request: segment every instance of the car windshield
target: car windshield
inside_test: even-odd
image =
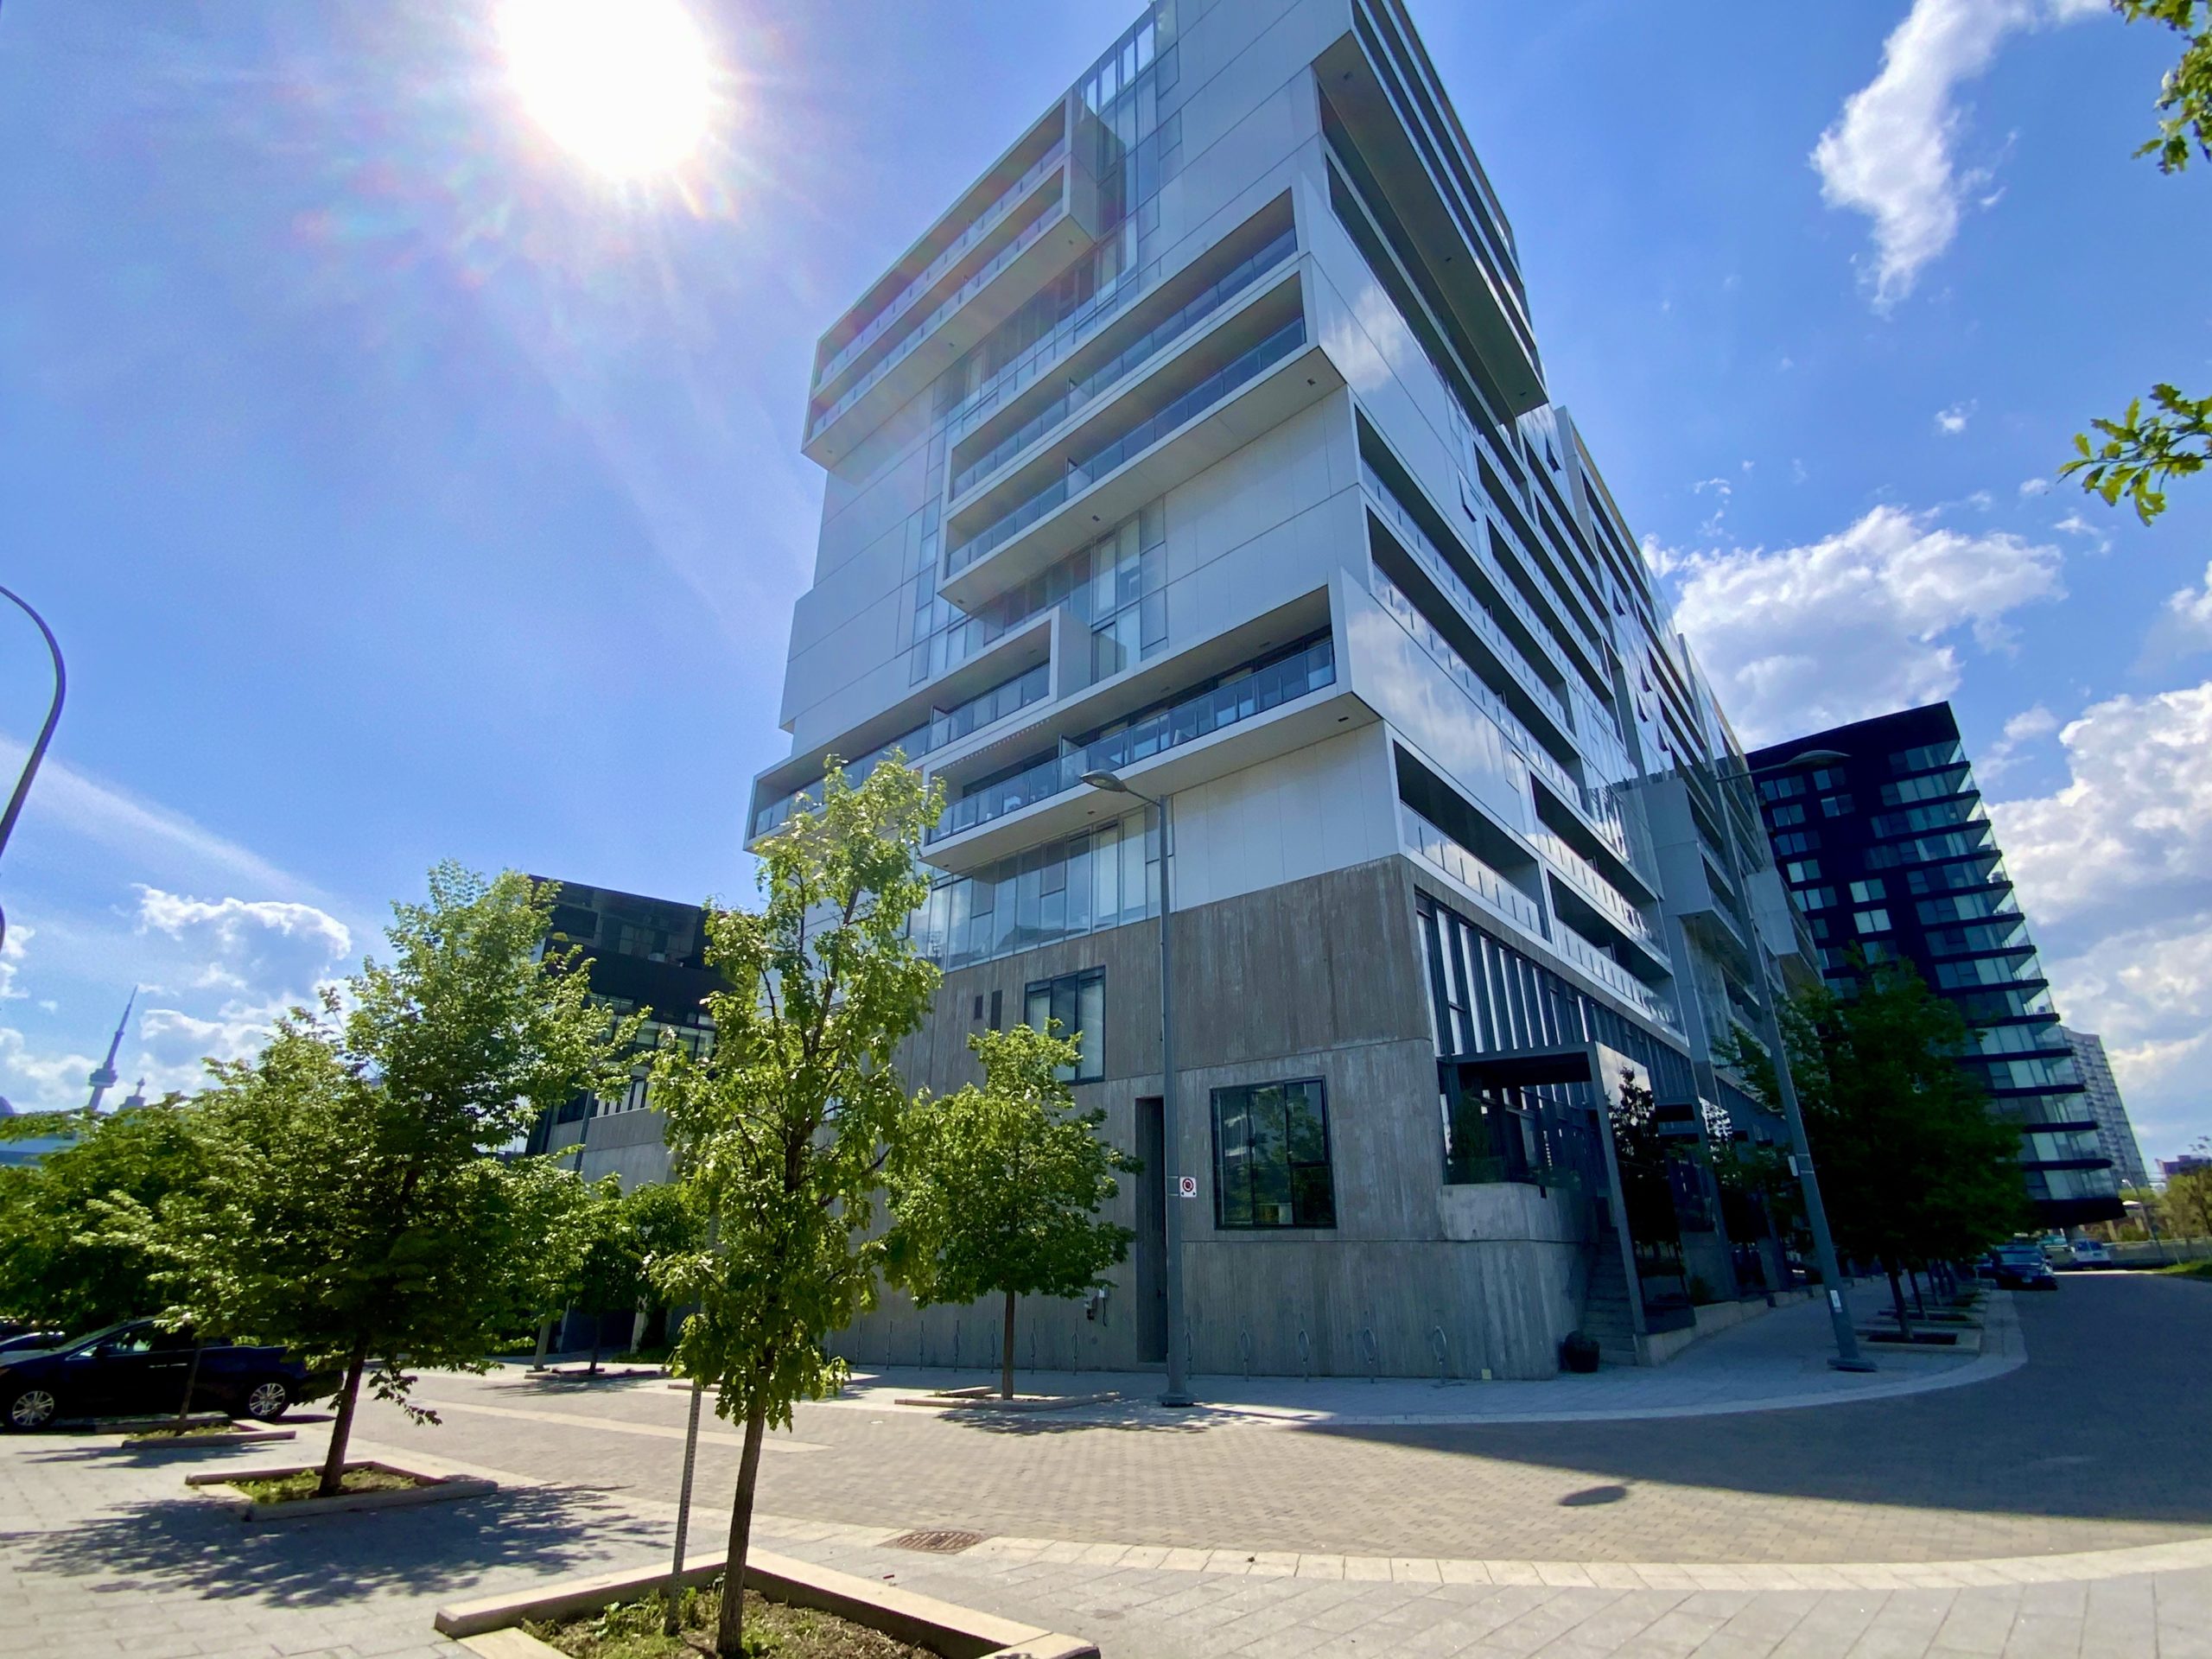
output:
[[[105,1342],[112,1341],[124,1333],[136,1331],[143,1322],[132,1319],[99,1329],[58,1345],[66,1347],[73,1351],[88,1351]]]

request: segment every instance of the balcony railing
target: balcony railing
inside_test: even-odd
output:
[[[1672,1009],[1618,963],[1564,925],[1555,930],[1552,943],[1560,954],[1643,1014],[1679,1037],[1681,1033],[1679,1020]]]
[[[1534,901],[1487,863],[1440,830],[1413,807],[1401,804],[1408,846],[1452,879],[1540,938],[1547,935],[1541,912]]]
[[[1377,511],[1408,548],[1421,568],[1452,600],[1466,621],[1484,640],[1524,690],[1566,730],[1573,730],[1565,703],[1528,661],[1520,645],[1505,632],[1488,606],[1463,579],[1374,469],[1363,461],[1363,474]]]
[[[824,365],[816,378],[816,385],[828,385],[943,276],[954,263],[976,245],[1034,186],[1065,161],[1067,143],[1064,137],[1056,139],[1046,154],[978,215],[952,244],[944,249]]]
[[[930,721],[843,766],[847,780],[855,786],[894,751],[902,752],[909,764],[1014,712],[1046,699],[1050,694],[1050,664],[1042,664],[950,709],[934,714]],[[818,804],[820,783],[791,791],[759,810],[752,834],[756,839],[782,826],[802,803]]]
[[[1503,698],[1466,663],[1403,593],[1381,570],[1370,568],[1370,589],[1454,683],[1463,690],[1497,723],[1528,764],[1570,799],[1580,799],[1580,786],[1533,734]]]
[[[1086,376],[964,468],[952,480],[951,493],[955,498],[1034,443],[1039,437],[1091,402],[1097,394],[1162,353],[1168,346],[1211,316],[1296,251],[1295,232],[1287,229],[1266,248],[1245,260]]]
[[[1663,950],[1646,918],[1594,866],[1560,836],[1548,830],[1538,830],[1529,838],[1557,868],[1580,895],[1628,936],[1663,953]]]
[[[1301,315],[1155,413],[1087,456],[1070,461],[1063,476],[950,551],[949,570],[955,574],[1001,546],[1144,449],[1231,395],[1304,346],[1306,327]]]
[[[1325,636],[1286,655],[1274,656],[1246,671],[1128,725],[1121,730],[1032,766],[951,803],[927,838],[932,842],[958,834],[1077,787],[1085,773],[1099,770],[1116,771],[1192,742],[1335,683],[1333,643]]]
[[[810,424],[809,440],[821,433],[877,385],[926,340],[940,324],[972,300],[1040,239],[1052,226],[1065,203],[1057,200],[1048,206],[1004,248],[963,283]]]

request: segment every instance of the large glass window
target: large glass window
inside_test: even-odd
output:
[[[1060,1071],[1064,1081],[1092,1081],[1103,1077],[1103,968],[1095,968],[1027,986],[1025,1023],[1038,1031],[1052,1031],[1051,1021],[1058,1022],[1058,1034],[1076,1040],[1078,1058],[1075,1067]]]
[[[1317,1078],[1214,1090],[1212,1105],[1217,1226],[1225,1229],[1328,1228],[1336,1225],[1324,1084]]]

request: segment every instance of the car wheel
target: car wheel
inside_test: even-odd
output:
[[[271,1378],[257,1382],[248,1393],[245,1402],[245,1414],[256,1421],[270,1422],[281,1419],[292,1402],[289,1385],[283,1380]]]
[[[51,1391],[33,1386],[16,1392],[9,1402],[6,1418],[7,1427],[14,1430],[34,1431],[49,1427],[59,1415],[58,1402]]]

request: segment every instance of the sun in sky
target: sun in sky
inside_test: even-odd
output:
[[[529,113],[550,137],[583,162],[613,180],[634,180],[669,171],[686,161],[705,139],[709,117],[709,57],[706,38],[679,0],[502,0],[497,28],[512,84]]]

